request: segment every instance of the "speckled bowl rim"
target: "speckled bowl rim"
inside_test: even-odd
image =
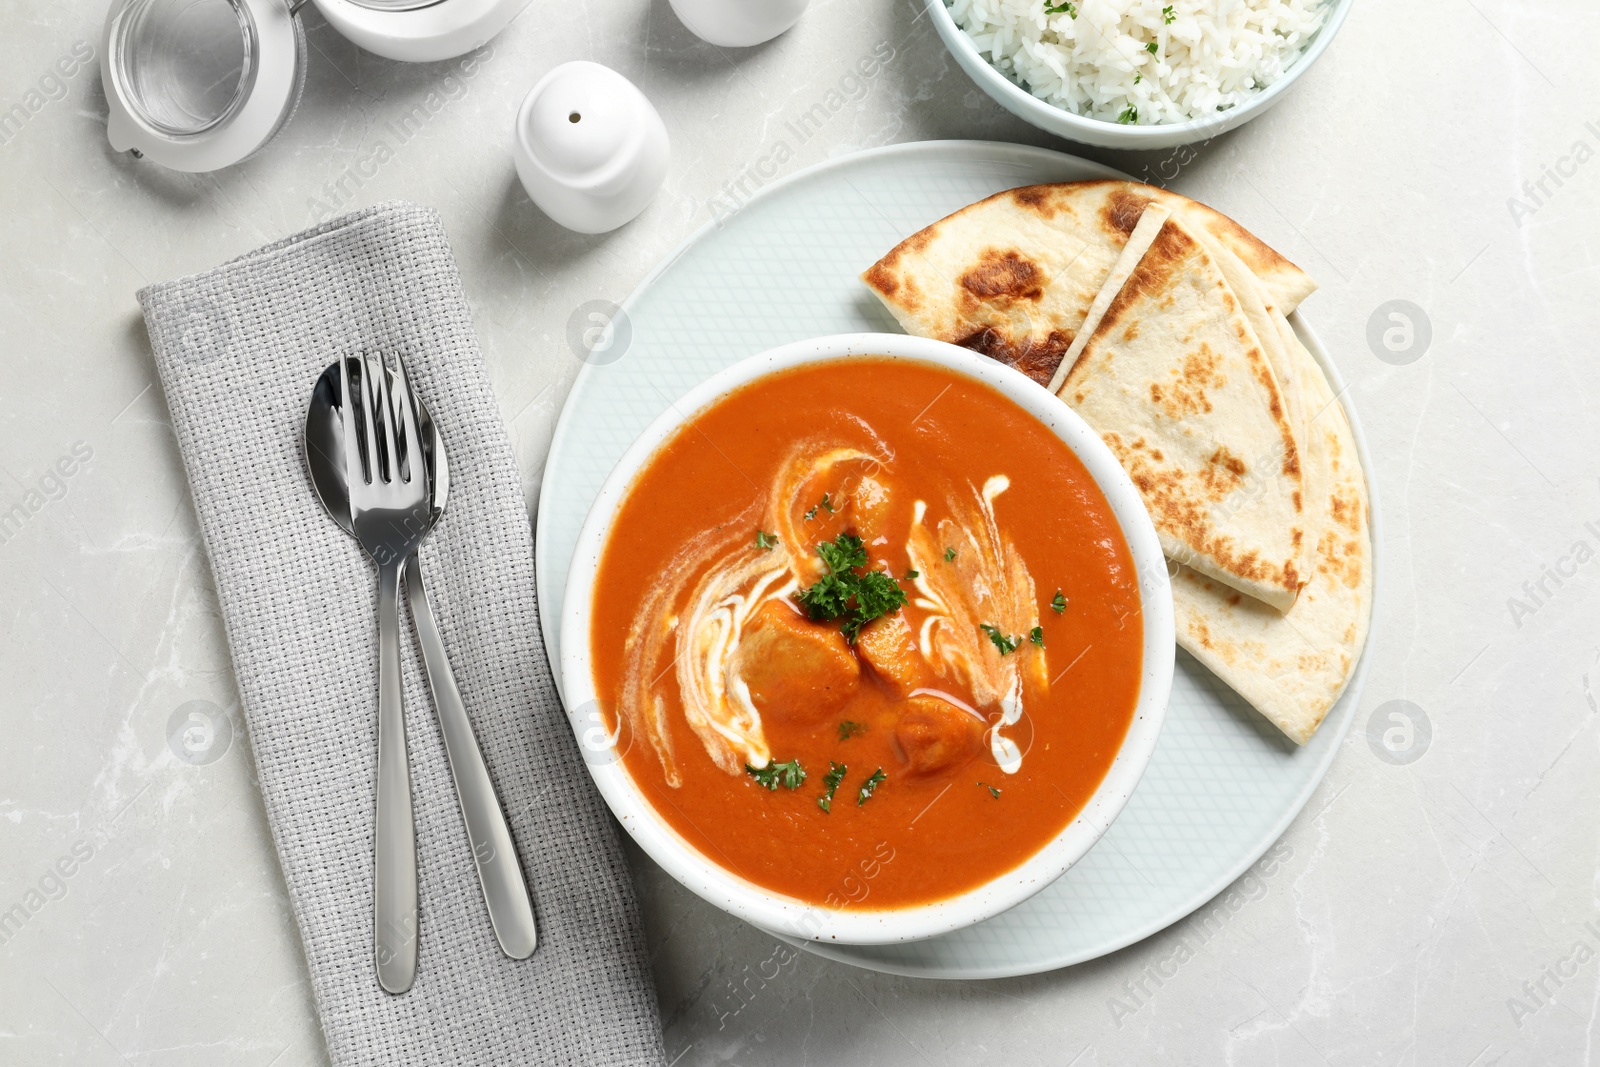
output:
[[[692,416],[737,389],[767,375],[801,365],[864,354],[943,367],[996,389],[1035,417],[1073,450],[1104,494],[1133,557],[1144,626],[1141,684],[1133,719],[1108,772],[1084,808],[1065,829],[1021,865],[967,892],[925,905],[885,910],[835,910],[774,893],[731,873],[702,854],[662,820],[618,758],[586,760],[593,779],[617,819],[650,857],[699,897],[754,925],[799,938],[839,944],[887,944],[937,936],[987,919],[1021,903],[1060,877],[1090,850],[1123,809],[1151,759],[1164,718],[1174,670],[1175,636],[1168,567],[1142,499],[1111,452],[1079,416],[1031,379],[1002,364],[951,344],[905,335],[858,332],[786,344],[738,362],[709,377],[661,415],[629,447],[605,481],[581,529],[570,566],[561,627],[561,679],[567,708],[583,708],[596,702],[590,651],[591,604],[599,563],[616,514],[638,472],[664,441]]]

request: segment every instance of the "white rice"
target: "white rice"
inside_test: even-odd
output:
[[[1069,6],[1058,0],[946,0],[956,22],[994,66],[1040,98],[1082,116],[1143,125],[1188,121],[1237,106],[1284,75],[1328,17],[1329,0],[1078,0]],[[1046,7],[1066,8],[1050,14]]]

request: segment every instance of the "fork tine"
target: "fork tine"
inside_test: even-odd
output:
[[[367,405],[364,412],[367,417],[367,439],[372,460],[372,483],[393,481],[392,461],[387,444],[389,416],[388,391],[383,368],[376,357],[366,356],[363,363],[367,398]]]
[[[400,412],[404,438],[406,462],[407,482],[422,478],[423,486],[427,486],[427,473],[417,418],[415,401],[401,354],[395,353],[395,402]]]
[[[352,391],[347,358],[341,354],[339,358],[340,405],[343,452],[347,486],[356,480],[370,481],[363,465],[355,413],[356,400]]]

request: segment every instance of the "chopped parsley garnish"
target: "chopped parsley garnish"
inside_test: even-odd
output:
[[[956,549],[953,547],[947,547],[944,554],[944,558],[946,562],[953,561],[956,557]]]
[[[1001,790],[987,783],[979,782],[977,784],[988,789],[988,790],[994,799],[999,799],[1001,794]]]
[[[1149,54],[1154,55],[1158,54],[1159,47],[1158,42],[1152,41],[1146,45],[1146,50]]]
[[[770,550],[779,544],[779,541],[775,534],[771,534],[758,530],[755,536],[755,543],[758,548],[766,550]]]
[[[1176,16],[1174,6],[1169,5],[1162,8],[1162,14],[1164,23],[1169,25],[1175,22]]]
[[[816,549],[830,572],[809,587],[796,594],[796,601],[805,608],[813,621],[832,621],[842,619],[841,630],[849,641],[855,642],[862,627],[875,619],[898,610],[908,602],[907,595],[890,575],[880,571],[856,572],[866,567],[867,556],[862,540],[854,534],[842,533],[832,542],[820,543]]]
[[[837,789],[847,772],[847,765],[834,762],[830,760],[830,771],[824,776],[825,794],[817,799],[818,806],[825,812],[831,812],[831,803]]]
[[[1121,112],[1117,120],[1118,124],[1125,124],[1136,123],[1138,118],[1138,108],[1130,105]]]
[[[1015,651],[1020,643],[1020,638],[1007,636],[995,626],[983,622],[979,628],[986,633],[1001,655],[1009,654]]]
[[[919,571],[909,568],[901,580],[914,580],[921,576]]]
[[[1069,602],[1059,587],[1050,603],[1051,607],[1058,615],[1064,613]]]
[[[867,554],[862,540],[857,536],[847,533],[839,535],[833,542],[820,543],[817,547],[818,553],[832,573],[843,573],[858,567],[864,567],[867,561]]]
[[[831,501],[830,494],[825,493],[819,503],[805,513],[804,517],[806,521],[810,521],[814,519],[819,509],[824,510],[833,514],[836,510]]]
[[[838,732],[840,741],[847,740],[851,737],[865,732],[867,728],[865,724],[858,722],[847,720],[840,723]]]
[[[780,785],[791,790],[798,788],[806,779],[806,773],[797,758],[783,763],[770,762],[766,768],[758,769],[746,763],[746,772],[753,776],[758,784],[770,791],[775,791]]]
[[[1029,634],[1029,640],[1034,644],[1042,648],[1044,645],[1044,634],[1041,626],[1034,626]]]
[[[886,780],[886,775],[880,766],[863,784],[858,791],[858,806],[863,805],[873,794],[877,786]]]
[[[1059,4],[1052,4],[1047,1],[1045,8],[1045,14],[1053,14],[1066,13],[1073,19],[1077,19],[1077,9],[1075,4],[1070,0],[1066,0]]]

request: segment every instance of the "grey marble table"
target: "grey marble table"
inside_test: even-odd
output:
[[[1591,53],[1600,11],[1588,2],[1361,1],[1328,55],[1269,116],[1198,151],[1137,157],[1086,152],[1137,174],[1157,174],[1243,220],[1323,282],[1305,308],[1337,361],[1366,427],[1385,513],[1386,594],[1372,633],[1373,669],[1354,731],[1319,792],[1284,837],[1289,858],[1208,941],[1178,926],[1104,960],[1032,978],[947,983],[882,976],[803,956],[700,902],[635,854],[669,1049],[677,1064],[1574,1064],[1591,1062],[1600,1012],[1600,729],[1600,474],[1594,339],[1600,335],[1600,70]],[[0,124],[0,1033],[0,1064],[299,1066],[325,1063],[296,937],[255,785],[209,574],[133,293],[140,285],[205,268],[339,211],[398,196],[436,206],[447,224],[532,503],[553,423],[579,362],[565,340],[573,310],[590,299],[620,299],[671,248],[744,190],[842,152],[898,141],[969,136],[1065,146],[1003,114],[956,69],[913,0],[817,0],[796,30],[766,47],[730,53],[691,38],[662,0],[536,1],[472,66],[403,66],[357,51],[307,9],[312,61],[303,106],[279,139],[247,163],[211,176],[178,176],[108,150],[97,61],[105,0],[17,0],[0,13],[0,110],[23,104],[25,119]],[[528,203],[511,169],[513,111],[539,73],[570,57],[611,64],[652,97],[675,139],[667,188],[636,223],[601,239],[562,232]],[[875,48],[892,56],[802,141],[788,128]],[[1409,763],[1380,758],[1365,734],[1405,720],[1415,725]],[[1409,301],[1415,335],[1382,339],[1392,301]]]

